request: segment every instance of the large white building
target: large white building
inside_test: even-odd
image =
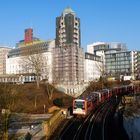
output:
[[[104,62],[105,58],[104,53],[105,52],[101,51],[96,54],[94,51],[96,50],[94,50],[94,46],[101,44],[103,45],[106,43],[102,42],[98,42],[91,44],[87,45],[87,52],[85,54],[84,72],[84,81],[86,82],[95,81],[99,79],[102,74],[104,70],[104,66],[105,60]]]
[[[100,56],[98,56],[94,54],[89,53],[85,53],[85,57],[84,68],[84,81],[86,82],[95,81],[99,79],[102,74],[102,71],[103,63]]]
[[[34,68],[31,67],[29,68],[26,67],[27,61],[29,61],[28,59],[29,55],[37,59],[37,57],[42,60],[39,61],[42,62],[42,68],[40,74],[40,78],[43,79],[49,79],[47,80],[51,83],[53,81],[52,76],[52,69],[53,59],[52,55],[53,49],[55,45],[55,41],[53,40],[54,41],[50,41],[46,42],[42,41],[33,42],[32,44],[26,45],[24,47],[20,48],[15,48],[10,51],[9,51],[6,62],[6,73],[9,74],[13,75],[18,75],[19,77],[23,77],[22,80],[24,82],[30,81],[34,81],[35,79],[35,72]]]

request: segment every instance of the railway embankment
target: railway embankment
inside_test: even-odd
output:
[[[129,96],[127,101],[126,99],[126,102],[123,114],[123,125],[126,132],[130,140],[139,140],[140,138],[140,95],[138,96],[136,96],[132,98],[130,97]]]
[[[50,139],[49,138],[58,126],[60,123],[61,122],[66,118],[67,113],[67,109],[58,109],[60,110],[56,110],[53,114],[52,117],[51,117],[47,120],[43,122],[43,127],[46,138],[46,139]]]

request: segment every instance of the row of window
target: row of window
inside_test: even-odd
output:
[[[108,58],[112,58],[113,57],[117,58],[124,57],[129,57],[127,58],[131,57],[131,56],[130,52],[120,52],[122,53],[118,53],[106,54],[106,56],[104,57]]]
[[[92,54],[85,53],[85,59],[93,60],[96,61],[100,61],[101,63],[101,57],[97,56],[96,56]]]
[[[110,61],[112,62],[106,62],[106,65],[110,66],[115,65],[113,66],[124,65],[131,65],[131,62],[129,61],[124,61],[116,62]]]
[[[13,50],[9,51],[8,56],[8,58],[15,57],[16,57],[22,54],[26,54],[32,52],[30,53],[34,53],[38,51],[39,52],[43,52],[48,51],[48,44],[44,43],[40,43],[42,44],[35,44],[27,47],[12,49]]]

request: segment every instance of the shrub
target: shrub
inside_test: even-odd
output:
[[[53,100],[53,104],[57,106],[62,107],[63,105],[63,99],[61,98],[57,98]]]

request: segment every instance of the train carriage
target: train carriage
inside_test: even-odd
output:
[[[126,94],[133,93],[135,92],[135,87],[132,85],[126,85],[119,87],[115,87],[111,89],[104,89],[96,92],[92,92],[83,96],[81,96],[77,99],[74,99],[73,102],[73,114],[81,116],[85,116],[84,117],[88,115],[92,110],[94,110],[101,104],[108,100],[109,98],[117,96],[122,96]]]
[[[75,99],[73,102],[73,114],[87,115],[85,114],[87,114],[87,110],[85,109],[87,106],[87,102],[85,100],[81,99]]]
[[[129,85],[128,87],[127,85],[127,94],[133,93],[134,91],[134,86],[133,85]]]
[[[101,100],[101,93],[99,92],[91,92],[87,97],[86,96],[84,100],[83,97],[81,97],[77,99],[73,100],[73,114],[78,115],[84,115],[84,116],[89,114],[91,111],[92,110],[94,109],[100,104]]]
[[[112,97],[113,95],[112,91],[113,90],[109,89],[109,97]]]
[[[104,95],[104,97],[107,101],[108,100],[110,96],[109,93],[109,89],[103,89],[102,91]]]

